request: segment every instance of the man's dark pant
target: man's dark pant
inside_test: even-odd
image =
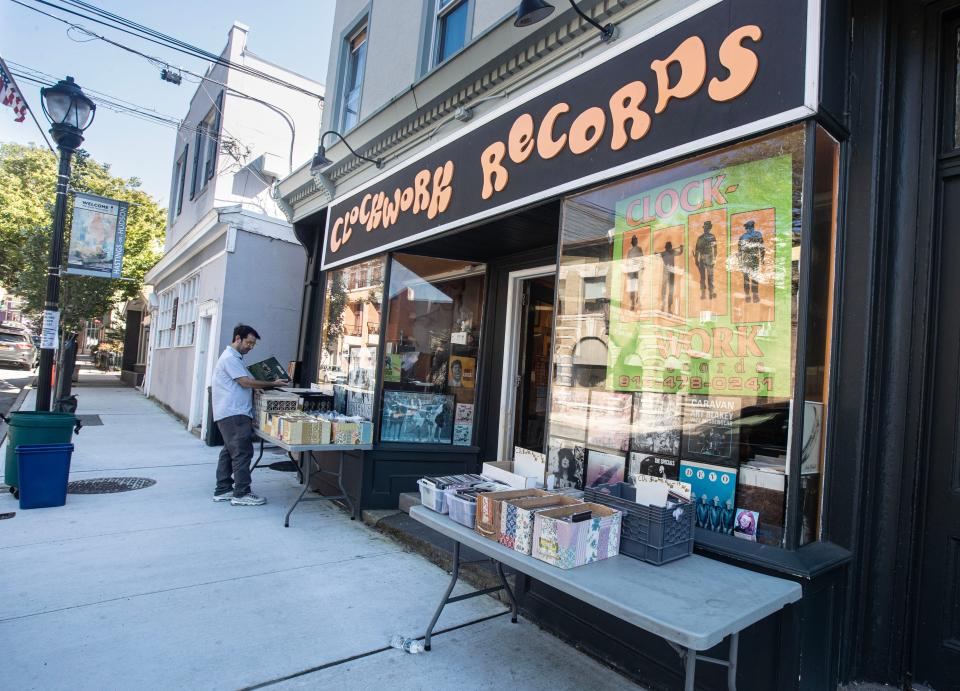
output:
[[[220,453],[216,473],[216,494],[221,494],[232,489],[234,497],[242,497],[250,492],[251,479],[250,466],[253,454],[253,440],[252,419],[245,415],[235,415],[217,421],[216,423],[224,440],[224,446]]]

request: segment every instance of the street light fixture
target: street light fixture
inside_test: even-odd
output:
[[[68,189],[71,172],[71,161],[73,154],[84,140],[82,134],[92,123],[96,108],[94,102],[87,97],[71,76],[53,86],[41,89],[42,109],[51,124],[50,132],[59,150],[59,165],[51,242],[47,273],[46,299],[44,309],[44,332],[42,340],[36,403],[36,411],[50,411],[51,381],[54,349],[59,322],[59,307],[60,275]]]

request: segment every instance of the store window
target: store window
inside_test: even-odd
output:
[[[384,341],[383,389],[380,428],[380,441],[468,446],[474,443],[475,398],[486,265],[409,255],[394,255],[391,266],[388,315]]]
[[[790,546],[817,539],[830,357],[839,145],[822,130],[809,147],[805,126],[799,126],[571,197],[564,202],[548,452],[548,482],[558,486],[589,486],[647,474],[690,483],[696,500],[698,529],[771,545]],[[816,150],[809,224],[801,218],[806,155]],[[797,441],[801,447],[798,491],[787,491]],[[801,424],[794,399],[799,389],[805,398]],[[804,332],[806,347],[798,359],[798,332]],[[802,387],[796,381],[797,367],[805,369]],[[788,511],[790,495],[798,504]]]
[[[374,386],[379,345],[379,329],[383,296],[383,270],[385,258],[379,257],[354,266],[327,272],[320,354],[316,387],[332,397],[335,410],[345,415],[358,416],[369,422],[373,420]]]

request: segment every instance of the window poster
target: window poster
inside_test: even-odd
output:
[[[548,489],[583,489],[586,477],[586,453],[582,442],[551,437],[548,445],[547,464],[547,475],[546,480]]]
[[[449,358],[448,381],[448,385],[452,387],[456,387],[475,388],[476,359],[472,357],[458,356],[452,356]]]
[[[594,487],[621,482],[624,480],[626,468],[626,460],[624,456],[602,452],[590,448],[588,452],[586,478],[586,487]]]
[[[720,169],[641,192],[617,203],[613,251],[608,380],[609,390],[790,397],[791,393],[791,286],[793,182],[792,157],[787,154]]]
[[[726,534],[733,534],[735,517],[735,495],[737,484],[737,470],[729,468],[691,461],[683,460],[680,467],[680,481],[689,483],[696,503],[696,525],[701,528]]]
[[[402,391],[383,391],[383,412],[381,424],[381,442],[430,443],[451,444],[454,425],[454,399],[453,395],[415,393]],[[469,444],[463,437],[465,430],[461,428],[458,444]]]
[[[620,451],[627,451],[629,446],[630,428],[628,423],[631,419],[632,396],[628,394],[595,390],[590,393],[590,403],[588,423],[587,442],[589,446]]]
[[[677,458],[657,456],[650,454],[633,452],[630,456],[629,472],[633,475],[637,474],[666,479],[677,480],[679,476],[679,462]]]
[[[585,441],[589,402],[590,390],[585,388],[555,385],[551,397],[551,406],[549,422],[551,435],[577,440],[581,442]]]
[[[736,465],[739,455],[738,440],[736,423],[741,413],[741,401],[740,397],[720,396],[688,395],[683,398],[683,422],[682,455],[686,458],[691,458],[721,465]]]
[[[636,452],[677,457],[680,453],[681,429],[681,394],[653,392],[639,392],[634,394],[633,419],[631,434],[631,449]]]

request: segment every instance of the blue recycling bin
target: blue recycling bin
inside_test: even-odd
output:
[[[46,445],[20,445],[16,447],[19,476],[19,505],[21,509],[29,509],[61,506],[65,505],[71,457],[74,449],[74,444],[50,444]]]

